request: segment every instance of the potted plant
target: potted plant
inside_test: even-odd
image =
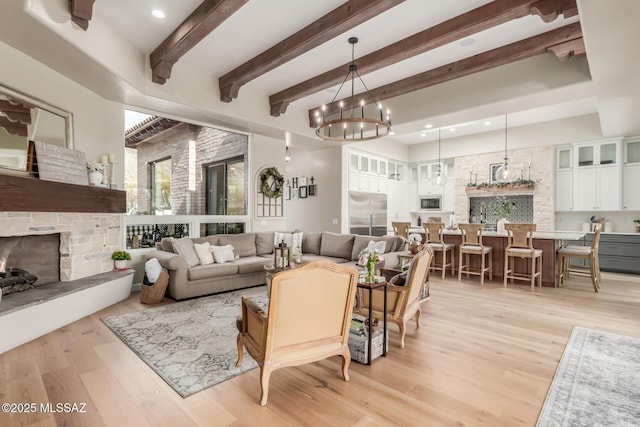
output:
[[[111,257],[114,261],[114,265],[115,269],[120,270],[129,269],[129,261],[131,261],[131,255],[126,251],[119,250],[113,252]]]
[[[632,221],[634,221],[636,229],[637,230],[635,231],[640,233],[640,219],[635,219]]]

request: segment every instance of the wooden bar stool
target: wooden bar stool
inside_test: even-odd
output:
[[[425,230],[426,238],[426,244],[435,252],[441,252],[442,256],[440,264],[436,264],[435,255],[430,268],[435,271],[441,270],[443,280],[445,277],[447,267],[451,266],[451,275],[455,274],[454,267],[454,251],[455,245],[450,243],[445,243],[443,239],[444,223],[440,222],[434,222],[432,223],[424,223],[423,226]],[[450,250],[451,255],[447,263],[447,254]]]
[[[557,250],[557,283],[560,287],[571,273],[590,277],[595,292],[599,291],[601,281],[601,277],[599,265],[599,256],[598,249],[601,230],[601,224],[597,224],[595,230],[591,246],[590,247],[578,246],[569,246],[563,247]],[[571,266],[571,258],[588,259],[589,267]]]
[[[468,276],[469,274],[480,275],[481,286],[483,287],[485,274],[488,273],[490,281],[492,278],[492,256],[493,248],[482,244],[482,233],[486,224],[457,224],[462,232],[462,242],[459,248],[458,279],[460,281],[463,271]],[[481,255],[481,266],[479,270],[475,271],[470,269],[470,262],[469,264],[470,255]],[[465,257],[465,264],[463,264],[463,254]]]
[[[408,240],[409,231],[411,224],[410,222],[392,222],[392,228],[396,236],[401,236]]]
[[[508,223],[504,225],[507,232],[507,247],[505,248],[504,269],[504,287],[507,288],[507,280],[510,279],[513,284],[515,280],[525,280],[530,281],[532,293],[534,290],[536,277],[538,280],[538,286],[541,287],[542,279],[542,250],[533,248],[533,233],[536,229],[536,224],[510,224]],[[516,273],[514,267],[514,262],[515,258],[526,258],[530,259],[530,271],[527,273]]]

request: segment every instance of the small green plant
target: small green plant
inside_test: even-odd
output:
[[[511,214],[515,207],[515,205],[504,196],[497,196],[490,206],[492,210],[494,215],[498,217],[505,217]]]
[[[112,260],[116,261],[121,260],[125,260],[130,261],[131,259],[131,255],[126,251],[114,251],[111,256]]]

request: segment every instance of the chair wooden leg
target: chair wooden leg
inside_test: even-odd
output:
[[[421,308],[418,308],[418,309],[415,315],[416,328],[420,328],[420,326]]]
[[[493,268],[492,255],[492,251],[488,253],[489,261],[489,279],[492,280],[493,280]]]
[[[532,255],[531,259],[531,263],[530,268],[531,268],[530,275],[530,279],[531,291],[534,292],[536,276],[536,257]]]
[[[348,370],[350,365],[351,358],[347,347],[345,350],[342,355],[342,374],[343,378],[345,381],[349,381],[350,379]]]
[[[480,275],[481,283],[481,287],[482,289],[484,284],[485,268],[485,255],[483,254],[481,254],[481,271],[480,269],[481,277]]]
[[[400,347],[403,348],[405,347],[405,338],[406,326],[404,321],[402,321],[398,323],[399,328],[400,340]]]
[[[455,256],[455,252],[453,247],[451,250],[451,274],[454,275],[455,275],[455,262],[454,264]]]
[[[443,247],[442,254],[442,279],[445,279],[446,269],[446,263],[447,255],[446,257],[447,252]]]
[[[505,251],[504,263],[503,282],[503,287],[505,288],[507,287],[507,283],[509,270],[509,258],[506,252]]]
[[[539,258],[539,267],[538,265],[539,270],[538,283],[538,287],[541,288],[542,286],[542,270],[543,272],[542,265],[543,260],[542,255]]]
[[[265,406],[267,402],[269,389],[269,385],[271,372],[271,367],[266,365],[262,365],[260,374],[261,392],[261,406]]]
[[[466,278],[469,279],[470,263],[470,256],[469,254],[465,254],[465,258],[466,274]]]
[[[236,364],[237,367],[241,366],[243,359],[243,346],[242,337],[241,333],[238,333],[237,338],[237,342],[238,358]]]
[[[458,259],[459,257],[458,266],[458,280],[461,281],[462,272],[463,268],[463,254],[461,250],[459,250],[459,254]]]
[[[592,282],[593,287],[595,292],[598,292],[597,274],[596,269],[597,265],[597,261],[595,259],[592,252],[589,259],[590,269],[590,275]]]

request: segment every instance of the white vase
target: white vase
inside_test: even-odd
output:
[[[103,179],[103,175],[101,172],[97,171],[91,171],[89,174],[89,181],[91,185],[99,185],[102,183]]]
[[[128,269],[129,263],[129,261],[127,260],[114,260],[114,263],[115,269],[120,270]]]
[[[509,221],[505,219],[507,218],[501,218],[497,223],[497,232],[504,232],[506,231],[505,226],[506,223],[509,223]]]

